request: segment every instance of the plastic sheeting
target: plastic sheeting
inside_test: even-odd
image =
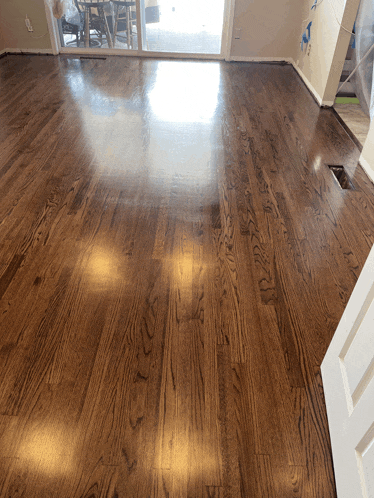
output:
[[[360,63],[370,48],[374,43],[374,4],[373,0],[361,0],[360,6],[358,12],[355,27],[356,38],[353,59],[355,68]],[[364,61],[360,65],[352,78],[352,82],[354,85],[356,95],[360,101],[361,106],[364,112],[372,119],[374,116],[374,90],[373,86],[374,48]]]
[[[47,2],[50,6],[53,14],[55,18],[60,19],[64,16],[67,22],[71,22],[69,19],[79,21],[79,13],[77,8],[73,0],[47,0]],[[72,22],[72,24],[76,24],[76,22]]]
[[[81,23],[81,16],[76,6],[73,1],[68,1],[65,11],[65,19],[68,23],[79,26]]]
[[[67,6],[67,5],[72,0],[47,0],[47,2],[50,6],[52,10],[52,12],[55,18],[60,19],[64,16]]]

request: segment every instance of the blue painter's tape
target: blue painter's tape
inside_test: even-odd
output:
[[[312,22],[310,22],[307,27],[305,31],[302,36],[301,47],[302,52],[304,48],[304,42],[307,46],[310,41],[311,37],[311,28]]]
[[[354,22],[353,30],[353,34],[352,36],[353,40],[351,45],[352,49],[355,49],[356,48],[356,44],[355,29],[355,24]]]
[[[308,24],[307,28],[308,32],[308,42],[310,41],[311,35],[311,29],[312,21]]]

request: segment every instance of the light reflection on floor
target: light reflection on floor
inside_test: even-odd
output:
[[[40,473],[52,476],[57,476],[67,474],[71,472],[73,468],[73,451],[74,447],[71,441],[67,441],[63,435],[67,433],[66,428],[53,425],[54,426],[36,427],[28,433],[22,442],[18,453],[20,458],[28,464],[30,468],[37,469]]]
[[[158,183],[178,175],[180,182],[186,188],[190,188],[197,184],[201,185],[211,183],[212,135],[217,125],[217,110],[221,76],[219,63],[206,63],[186,61],[163,61],[157,63],[156,69],[150,77],[148,91],[137,104],[133,95],[112,95],[109,87],[95,85],[91,79],[89,73],[85,73],[79,64],[67,75],[66,80],[80,112],[84,132],[94,154],[97,169],[108,174],[122,174],[134,175],[139,174],[138,165],[142,164],[142,170],[152,181]],[[147,161],[139,161],[140,153],[147,156]],[[144,119],[147,114],[146,125]]]
[[[186,65],[179,62],[166,61],[158,64],[157,68],[155,85],[148,95],[149,102],[153,113],[159,120],[176,123],[207,123],[213,118],[217,103],[220,80],[220,68],[219,64],[203,65],[198,62],[190,62]]]

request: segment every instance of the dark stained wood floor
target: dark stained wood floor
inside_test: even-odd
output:
[[[0,498],[201,498],[332,498],[336,496],[327,422],[319,366],[374,240],[374,187],[357,164],[360,153],[330,110],[320,110],[291,66],[212,62],[166,61],[114,57],[96,61],[59,57],[8,56],[0,60]],[[328,165],[344,164],[352,180],[353,190],[341,190]]]

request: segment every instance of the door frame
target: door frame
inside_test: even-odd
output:
[[[44,0],[47,21],[51,42],[53,55],[64,54],[78,54],[107,55],[136,56],[152,58],[168,58],[214,60],[230,60],[234,19],[235,5],[236,0],[225,0],[224,7],[222,35],[221,50],[221,54],[206,54],[186,53],[164,52],[151,52],[141,49],[136,50],[110,49],[61,47],[57,21],[53,15],[51,6],[48,0]],[[141,20],[137,19],[138,45],[140,47],[140,28]],[[138,12],[140,12],[140,4],[141,0],[136,0],[136,7]]]
[[[322,98],[322,105],[329,105],[330,101],[334,102],[336,94],[340,84],[340,79],[344,64],[351,36],[344,28],[353,27],[356,18],[360,3],[360,0],[345,0],[343,15],[337,41],[332,61],[331,63],[328,77]]]
[[[59,40],[58,31],[57,21],[54,17],[52,11],[52,7],[47,0],[44,0],[44,4],[45,8],[47,24],[48,30],[49,32],[53,55],[58,55],[60,52],[60,44]]]

